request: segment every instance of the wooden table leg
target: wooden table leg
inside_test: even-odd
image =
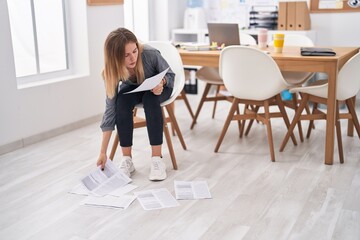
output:
[[[338,67],[337,63],[328,63],[325,68],[325,71],[328,75],[328,90],[327,109],[326,128],[325,151],[325,164],[329,165],[333,165],[334,153],[334,147],[335,121],[336,91],[336,83],[337,79]]]

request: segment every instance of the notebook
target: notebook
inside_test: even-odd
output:
[[[308,47],[301,47],[301,55],[304,56],[334,56],[337,54],[332,50],[334,49],[326,48]]]
[[[223,43],[225,46],[236,45],[240,45],[239,29],[238,24],[228,23],[207,23],[209,35],[210,44],[214,43],[212,42],[217,42],[218,47],[220,47]]]

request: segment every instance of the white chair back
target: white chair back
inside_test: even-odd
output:
[[[350,98],[354,96],[359,92],[360,88],[360,52],[359,52],[347,61],[341,69],[338,74],[337,89],[337,99],[340,100],[345,100]]]
[[[309,47],[313,47],[314,45],[313,41],[308,37],[306,35],[296,34],[285,34],[284,41],[284,46],[290,46]],[[273,40],[268,44],[271,46],[273,46]]]
[[[161,52],[161,54],[168,63],[170,67],[175,74],[175,78],[173,91],[171,96],[168,100],[164,101],[161,105],[164,106],[173,102],[176,98],[181,92],[184,86],[185,82],[185,75],[182,60],[178,51],[175,46],[173,46],[170,42],[160,41],[153,41],[145,43],[157,49]]]
[[[274,96],[287,88],[287,86],[277,65],[271,57],[262,51],[255,48],[240,46],[230,46],[222,49],[220,56],[220,74],[228,91],[236,98],[254,100],[264,100]]]
[[[313,41],[308,37],[304,35],[296,34],[285,34],[284,42],[284,46],[292,46],[309,47],[313,47],[314,45]]]
[[[239,33],[240,35],[240,41],[241,45],[253,45],[253,46],[257,44],[255,38],[251,36],[252,35],[245,33],[241,32]]]

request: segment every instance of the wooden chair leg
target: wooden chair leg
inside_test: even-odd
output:
[[[113,160],[114,158],[115,153],[117,149],[119,142],[119,137],[117,133],[116,132],[115,136],[111,151],[110,156],[109,155],[110,160]]]
[[[239,137],[240,136],[241,138],[241,133],[242,129],[241,120],[238,120]],[[237,107],[237,111],[236,111],[238,115],[242,114],[240,112],[239,104]]]
[[[241,121],[240,134],[240,138],[242,138],[244,132],[246,120],[245,119]],[[248,110],[249,105],[247,104],[245,104],[244,111],[244,116],[246,113],[247,108]]]
[[[340,102],[336,101],[336,122],[335,120],[336,131],[338,147],[338,151],[340,163],[344,163],[343,148],[342,142],[341,129],[339,114],[339,103]]]
[[[185,90],[183,89],[181,93],[182,99],[183,99],[188,110],[191,116],[192,120],[194,120],[194,114],[192,110],[187,97],[186,94]]]
[[[306,137],[307,139],[310,138],[311,132],[314,127],[313,128],[314,124],[314,120],[310,120],[309,123],[308,129]],[[315,113],[317,110],[318,103],[315,103],[314,101],[313,105],[313,109],[312,114],[316,114]]]
[[[308,104],[305,108],[306,113],[309,115],[311,114],[311,112]],[[312,128],[313,129],[315,129],[315,126],[313,121]],[[299,93],[299,94],[302,99],[303,95],[302,97],[303,93]]]
[[[301,121],[299,121],[297,125],[298,126],[298,130],[301,143],[302,142],[304,141],[302,128]],[[297,94],[295,93],[292,94],[292,99],[294,107],[295,112],[297,111],[298,105],[297,98]]]
[[[276,97],[277,104],[280,111],[283,117],[283,119],[287,128],[288,129],[289,129],[290,123],[286,112],[285,107],[280,95],[279,93]],[[294,134],[291,134],[291,138],[294,145],[296,146],[297,144],[297,142]],[[297,124],[298,126],[300,125],[298,124]]]
[[[177,122],[176,118],[174,114],[173,109],[170,105],[167,105],[165,106],[168,113],[173,127],[176,132],[179,139],[181,143],[184,150],[187,148],[181,132]]]
[[[167,125],[164,109],[165,108],[162,108],[162,112],[164,120],[164,127],[163,129],[166,140],[168,146],[168,150],[172,161],[173,169],[176,170],[178,169],[176,159],[174,152],[174,151],[171,139],[168,127],[168,123]]]
[[[275,156],[273,140],[272,133],[271,122],[270,117],[269,106],[269,102],[267,99],[264,103],[264,109],[265,115],[264,113],[265,119],[265,123],[267,127],[267,131],[268,143],[270,151],[271,160],[274,162],[275,162]]]
[[[233,118],[234,114],[237,109],[239,102],[239,100],[235,98],[234,99],[232,105],[230,109],[226,120],[221,133],[220,135],[214,151],[217,152],[218,152],[220,146],[225,135],[227,131],[231,121]]]
[[[352,117],[352,121],[358,134],[359,140],[360,138],[360,127],[358,118],[356,113],[355,108],[354,102],[350,99],[348,99],[347,101],[346,99],[346,104],[350,113]]]
[[[190,129],[194,129],[193,128],[196,123],[196,121],[198,117],[205,100],[207,96],[211,86],[212,85],[207,83],[204,90],[203,94],[198,107],[196,112],[192,123]]]
[[[249,123],[245,132],[245,136],[246,136],[248,135],[254,121],[254,119],[251,119],[249,122]],[[255,113],[257,113],[260,107],[258,106],[255,107],[251,106],[251,107]]]
[[[308,95],[304,95],[301,101],[300,106],[299,106],[297,111],[296,112],[292,122],[289,127],[288,131],[285,137],[284,138],[279,150],[281,153],[284,149],[298,121],[300,121],[301,114],[303,110],[307,104],[308,99]]]
[[[348,120],[348,124],[347,133],[348,136],[353,136],[353,131],[354,127],[353,122],[354,121]],[[356,95],[350,99],[352,102],[355,110],[356,99]]]
[[[174,129],[173,122],[170,122],[172,135],[175,136],[176,134],[175,127]],[[175,112],[175,103],[173,102],[170,104],[169,105],[172,109],[173,112]]]
[[[214,119],[217,105],[217,100],[215,100],[214,103],[212,115],[212,119]],[[221,85],[218,85],[216,91],[215,95],[217,96],[219,94],[220,88]]]

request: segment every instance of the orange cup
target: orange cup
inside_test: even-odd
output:
[[[282,53],[283,48],[284,44],[284,34],[280,33],[275,33],[273,36],[274,42],[273,40],[274,44],[274,49],[276,53]]]

